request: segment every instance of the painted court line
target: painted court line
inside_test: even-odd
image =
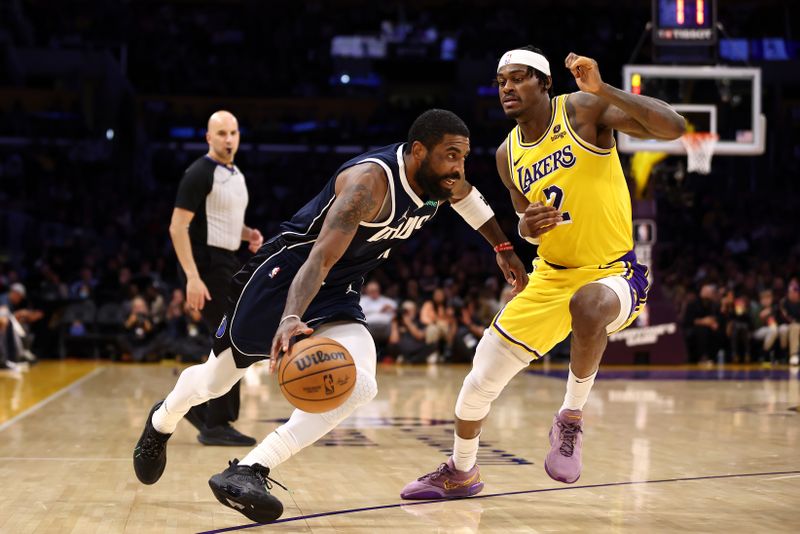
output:
[[[568,486],[531,490],[525,490],[473,496],[468,499],[483,499],[499,497],[550,492],[611,487],[680,482],[737,478],[759,477],[785,475],[800,475],[800,470],[794,471],[747,473],[664,479],[607,483],[577,486]],[[444,502],[440,500],[428,500],[424,501],[409,501],[401,503],[368,507],[347,509],[279,519],[269,524],[274,524],[306,520],[314,518],[371,511],[429,504]],[[252,528],[267,525],[256,523],[201,532],[197,534],[217,534]]]
[[[54,393],[0,425],[0,433],[18,421],[24,418],[38,410],[47,404],[65,394],[69,391],[92,378],[96,376],[101,372],[105,370],[105,367],[100,367],[94,369],[87,374],[76,380],[67,386]]]

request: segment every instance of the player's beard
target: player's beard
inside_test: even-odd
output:
[[[461,176],[455,173],[444,175],[437,175],[431,168],[427,156],[421,163],[419,168],[415,176],[416,181],[420,185],[427,196],[434,200],[448,200],[453,194],[452,190],[446,188],[442,185],[442,181],[446,179],[451,179],[458,180]]]

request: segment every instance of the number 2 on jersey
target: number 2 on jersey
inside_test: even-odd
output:
[[[557,210],[561,210],[561,207],[564,201],[564,191],[559,187],[555,185],[551,185],[543,190],[548,203],[550,203],[550,199],[553,198],[552,204]],[[562,222],[557,224],[568,224],[572,222],[571,215],[566,211],[562,211]]]

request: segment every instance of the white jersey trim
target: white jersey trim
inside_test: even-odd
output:
[[[319,218],[321,216],[326,213],[328,209],[337,196],[334,194],[324,208],[320,212],[312,221],[306,231],[301,233],[297,232],[287,231],[280,234],[281,236],[289,234],[301,236],[308,235],[311,229]]]
[[[389,188],[388,192],[390,196],[391,204],[391,210],[387,219],[380,222],[368,222],[364,221],[360,222],[360,226],[369,227],[380,227],[388,225],[393,221],[395,214],[395,201],[394,178],[391,170],[385,162],[375,158],[367,158],[360,161],[353,166],[365,163],[375,163],[381,166],[386,174],[388,180]]]
[[[250,283],[254,279],[256,274],[267,262],[287,249],[287,246],[283,246],[282,248],[268,257],[255,269],[242,290],[240,294],[230,320],[228,335],[232,346],[240,353],[245,356],[252,357],[262,357],[271,358],[271,353],[248,353],[243,351],[236,345],[232,330],[241,299]]]
[[[397,156],[401,183],[405,191],[417,207],[417,208],[421,207],[424,203],[412,189],[407,179],[403,156],[403,150],[404,144],[402,144],[398,147]]]

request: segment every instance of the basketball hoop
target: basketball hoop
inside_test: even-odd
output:
[[[719,137],[717,134],[708,132],[691,132],[683,135],[680,139],[686,150],[688,162],[687,167],[687,172],[696,172],[700,174],[709,174],[711,169],[711,163],[715,147]]]

